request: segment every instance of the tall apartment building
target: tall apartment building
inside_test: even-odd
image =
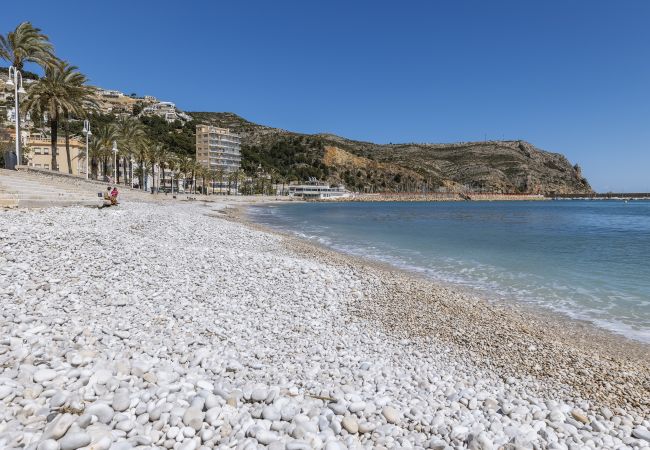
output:
[[[226,172],[233,172],[239,169],[241,164],[240,143],[240,136],[236,134],[231,133],[229,129],[221,128],[205,125],[196,125],[196,160],[203,166],[213,170],[217,170],[222,169]]]

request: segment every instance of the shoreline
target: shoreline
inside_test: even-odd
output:
[[[421,274],[364,257],[343,253],[316,242],[254,222],[245,211],[254,205],[230,204],[223,210],[223,216],[253,229],[280,236],[288,249],[324,263],[351,268],[367,277],[378,279],[385,289],[381,294],[382,303],[360,302],[356,313],[393,334],[402,337],[414,338],[421,341],[432,338],[452,347],[478,367],[492,371],[505,380],[510,377],[530,377],[547,385],[540,390],[549,395],[560,389],[559,397],[570,395],[577,398],[586,398],[606,407],[629,406],[643,414],[650,414],[650,399],[645,395],[650,387],[650,344],[638,341],[599,327],[589,321],[570,317],[564,314],[513,301],[495,301],[487,299],[468,288],[432,280]],[[397,317],[402,312],[409,318],[389,322],[376,319],[388,316]],[[471,306],[467,310],[458,306]],[[496,327],[490,320],[500,323]],[[436,316],[443,314],[444,320]],[[472,328],[477,332],[467,332]]]

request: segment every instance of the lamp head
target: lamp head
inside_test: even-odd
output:
[[[23,88],[22,83],[20,87],[18,90],[18,94],[27,94],[27,91]]]
[[[14,85],[14,83],[11,77],[11,75],[6,82],[6,86],[13,87]]]

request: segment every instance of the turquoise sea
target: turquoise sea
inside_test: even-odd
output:
[[[596,325],[638,340],[650,343],[650,201],[549,201],[541,202],[347,203],[308,203],[255,207],[249,212],[255,221],[302,236],[340,251],[389,263],[397,267],[422,273],[434,280],[460,285],[477,291],[489,299],[521,302],[557,311],[572,317],[590,321]]]

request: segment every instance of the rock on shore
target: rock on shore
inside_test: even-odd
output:
[[[337,267],[297,256],[281,243],[282,238],[207,215],[212,209],[202,206],[125,205],[105,210],[75,208],[0,212],[0,448],[52,449],[207,448],[335,449],[350,448],[650,448],[650,421],[638,412],[594,407],[588,400],[551,400],[540,396],[534,383],[517,379],[503,381],[491,373],[466,364],[448,348],[432,340],[428,346],[392,337],[368,321],[348,315],[348,304],[371,290],[367,280],[353,267]]]

